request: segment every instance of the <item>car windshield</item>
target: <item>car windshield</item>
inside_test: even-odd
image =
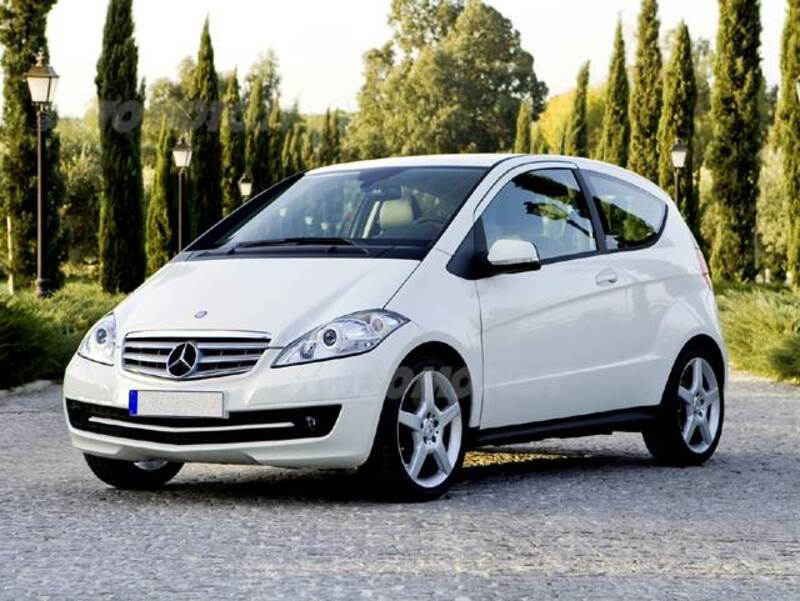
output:
[[[347,245],[359,250],[396,245],[427,247],[437,239],[487,170],[479,168],[455,167],[408,167],[404,168],[378,168],[305,174],[288,185],[266,192],[264,198],[254,198],[250,205],[221,224],[198,242],[194,249],[254,249],[296,245]]]

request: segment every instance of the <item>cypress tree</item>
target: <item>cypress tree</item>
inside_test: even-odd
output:
[[[173,231],[170,221],[170,207],[175,206],[175,171],[173,164],[172,152],[176,142],[174,133],[168,128],[166,118],[163,118],[159,138],[154,178],[150,199],[147,207],[145,237],[146,268],[148,275],[155,273],[159,268],[169,261],[174,252]]]
[[[662,94],[662,84],[661,80],[662,60],[659,44],[659,31],[658,6],[656,0],[643,0],[638,25],[637,48],[633,83],[630,100],[630,114],[631,136],[628,157],[628,168],[653,181],[658,181],[658,141],[657,136],[661,112]]]
[[[800,285],[800,104],[795,89],[796,83],[800,77],[800,0],[789,0],[786,20],[782,39],[781,60],[782,83],[778,111],[779,142],[783,150],[784,159],[783,165],[786,196],[789,200],[790,229],[787,247],[787,264],[794,286]]]
[[[245,170],[252,182],[253,195],[260,192],[270,186],[269,141],[269,135],[263,99],[263,88],[260,75],[256,75],[252,82],[245,122],[246,126],[245,149]]]
[[[281,173],[288,177],[296,172],[294,149],[295,135],[295,129],[291,128],[287,133],[284,139],[284,143],[281,153]]]
[[[282,158],[282,154],[284,143],[284,137],[282,119],[282,113],[277,99],[273,104],[270,112],[268,124],[268,146],[269,150],[268,165],[270,178],[269,185],[274,185],[283,179],[286,175],[283,170]]]
[[[696,204],[693,187],[693,159],[694,115],[697,98],[697,91],[692,54],[692,44],[687,25],[682,22],[679,26],[671,58],[664,75],[663,109],[659,127],[659,185],[675,198],[674,179],[674,170],[671,158],[671,148],[676,139],[680,139],[688,145],[686,164],[679,174],[679,185],[678,206],[687,223],[694,233],[699,237],[699,227]]]
[[[607,85],[607,93],[604,112],[602,129],[598,152],[598,158],[603,161],[625,167],[628,161],[628,148],[630,141],[629,106],[629,85],[626,65],[625,48],[621,21],[618,21],[615,34],[614,48],[610,64]]]
[[[549,145],[538,124],[534,124],[531,129],[531,154],[549,154],[550,150]]]
[[[0,4],[0,42],[4,48],[1,61],[3,72],[3,126],[0,132],[0,144],[3,149],[0,165],[0,204],[2,248],[6,248],[10,239],[10,254],[5,263],[11,288],[28,286],[36,277],[37,227],[37,164],[36,111],[30,97],[25,74],[35,62],[37,52],[43,49],[47,57],[46,25],[48,12],[56,1],[52,0],[20,0]],[[48,289],[52,290],[61,285],[63,278],[59,266],[64,256],[58,209],[64,188],[59,168],[60,140],[54,128],[58,118],[54,110],[45,116],[45,160],[46,268],[44,276],[48,281]]]
[[[566,154],[573,156],[588,157],[588,134],[587,111],[587,99],[590,64],[588,60],[581,68],[578,75],[576,91],[570,116],[566,137],[565,150]]]
[[[521,101],[517,119],[514,152],[520,154],[529,154],[531,151],[531,109],[528,101]]]
[[[302,142],[302,153],[304,169],[312,169],[316,167],[315,158],[314,138],[312,132],[306,131],[304,134]]]
[[[99,229],[100,277],[102,287],[109,292],[130,292],[143,281],[145,270],[143,231],[143,191],[141,157],[141,109],[143,102],[137,79],[138,48],[133,38],[132,0],[110,0],[105,23],[102,52],[97,65],[96,85],[100,109],[99,123],[103,185],[100,210]]]
[[[222,217],[221,161],[221,151],[219,131],[221,106],[219,100],[218,77],[214,64],[214,54],[209,31],[209,22],[207,17],[202,31],[196,67],[194,71],[191,97],[195,110],[199,112],[195,120],[196,127],[192,136],[193,157],[190,167],[192,193],[189,200],[192,207],[193,237],[203,233]]]
[[[324,166],[332,164],[336,161],[337,147],[337,127],[330,109],[326,111],[323,125],[323,129],[318,150],[318,166]]]
[[[294,125],[295,131],[292,151],[293,155],[293,161],[295,166],[296,172],[299,172],[307,170],[305,159],[305,151],[307,132],[304,124],[299,123]]]
[[[723,280],[744,281],[752,280],[756,274],[754,235],[756,227],[756,206],[760,168],[759,155],[761,144],[759,95],[763,84],[759,53],[761,25],[760,20],[760,2],[756,0],[720,0],[720,14],[714,70],[714,86],[712,94],[712,112],[713,136],[710,152],[710,160],[713,178],[712,193],[718,216],[717,230],[711,250],[711,269],[716,277]]]
[[[239,87],[236,71],[234,70],[227,82],[220,128],[220,137],[222,156],[222,191],[223,213],[227,215],[240,205],[242,201],[239,189],[239,181],[244,173],[245,163],[245,135]]]

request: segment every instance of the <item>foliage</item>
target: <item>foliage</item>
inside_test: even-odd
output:
[[[100,146],[96,114],[91,114],[83,119],[60,119],[58,129],[61,142],[61,161],[60,168],[64,183],[65,194],[61,207],[61,223],[65,245],[69,249],[68,259],[73,262],[85,262],[96,263],[98,256],[98,232],[100,197],[102,188],[102,177],[100,165]]]
[[[756,201],[758,196],[759,154],[761,144],[759,98],[763,83],[759,54],[761,26],[760,21],[760,2],[751,0],[721,0],[716,59],[714,67],[715,82],[712,97],[713,140],[709,158],[713,174],[713,195],[718,211],[717,232],[711,254],[711,268],[716,278],[733,281],[750,281],[756,274],[754,234],[756,226]]]
[[[566,135],[566,154],[572,156],[589,157],[587,110],[587,92],[589,77],[590,63],[586,62],[581,68],[578,75],[576,90]]]
[[[783,164],[785,196],[789,201],[786,214],[791,216],[788,225],[790,234],[786,250],[789,270],[794,284],[800,283],[800,102],[794,90],[795,83],[800,77],[800,0],[790,0],[782,41],[781,62],[782,85],[777,115],[778,136],[783,150]]]
[[[135,109],[142,106],[143,100],[137,79],[138,49],[133,38],[132,0],[110,0],[104,30],[102,52],[97,65],[96,86],[100,105],[99,122],[103,184],[100,212],[99,243],[101,286],[108,292],[131,291],[143,281],[145,271],[142,210],[143,186],[140,150],[141,120]]]
[[[191,96],[196,113],[194,122],[195,128],[192,135],[193,158],[190,166],[191,180],[192,233],[190,238],[198,235],[214,225],[222,216],[221,153],[219,134],[220,111],[218,79],[214,64],[214,54],[209,31],[209,22],[206,18],[202,32],[196,67],[193,74],[193,85]]]
[[[531,128],[530,152],[533,154],[550,154],[550,148],[547,141],[542,133],[541,128],[538,123],[534,123]]]
[[[17,0],[0,4],[0,42],[3,47],[1,63],[3,71],[3,126],[0,135],[0,144],[3,150],[0,162],[0,201],[3,217],[0,229],[8,236],[6,216],[10,219],[11,253],[4,268],[19,289],[27,286],[36,278],[37,252],[37,138],[36,131],[37,115],[29,94],[25,74],[34,63],[36,52],[42,49],[47,53],[46,27],[48,14],[56,0]],[[45,161],[46,240],[45,255],[47,259],[45,276],[51,288],[59,286],[63,279],[60,268],[65,249],[60,234],[59,213],[56,209],[63,196],[63,184],[59,169],[60,140],[53,128],[58,119],[54,111],[44,117],[46,132]]]
[[[317,166],[322,166],[334,164],[338,162],[340,157],[340,136],[338,118],[338,111],[331,112],[329,108],[325,115],[325,119],[315,162]]]
[[[96,283],[71,282],[45,300],[35,298],[32,293],[23,293],[13,297],[0,293],[0,364],[3,368],[0,372],[0,390],[36,379],[57,379],[61,377],[66,366],[89,327],[121,301],[121,296],[104,293]]]
[[[789,199],[786,193],[783,170],[784,164],[783,149],[768,144],[762,152],[762,164],[759,182],[759,196],[757,202],[757,229],[760,246],[759,268],[769,269],[770,280],[783,280],[787,271],[787,249],[791,231],[787,223],[787,216],[791,216]]]
[[[660,23],[658,17],[658,9],[657,0],[643,0],[639,16],[636,57],[630,101],[630,114],[631,134],[628,161],[629,168],[654,182],[658,182],[658,131],[662,101],[662,82],[661,77],[662,59],[658,41]]]
[[[221,157],[222,167],[222,192],[223,214],[229,214],[241,204],[242,200],[239,190],[239,181],[244,173],[245,163],[245,135],[241,101],[237,76],[235,70],[228,78],[220,128],[220,138],[222,153]]]
[[[245,172],[251,180],[253,193],[258,193],[269,186],[271,179],[270,173],[269,140],[269,133],[263,98],[263,89],[258,75],[254,81],[245,118]]]
[[[688,28],[685,23],[681,23],[676,36],[669,63],[665,71],[663,89],[663,108],[658,130],[659,146],[659,185],[678,201],[678,207],[690,228],[695,234],[699,233],[698,214],[693,185],[694,178],[693,157],[694,118],[697,94],[692,53],[692,45]],[[677,138],[689,146],[685,166],[679,173],[679,194],[676,195],[674,173],[670,149]]]
[[[264,53],[260,54],[250,68],[245,78],[244,92],[242,96],[242,106],[248,106],[250,99],[250,95],[256,84],[256,77],[261,90],[261,97],[267,108],[268,113],[279,100],[281,79],[277,55],[274,50],[270,49]]]
[[[575,100],[576,89],[551,98],[535,126],[541,131],[542,138],[551,151],[563,154],[565,150],[566,140],[565,139]],[[605,109],[605,89],[601,87],[592,87],[587,90],[587,124],[588,144],[590,151],[598,146],[602,131],[602,122]]]
[[[622,30],[622,22],[618,21],[615,33],[614,48],[610,64],[606,90],[607,94],[602,129],[597,155],[600,160],[625,167],[628,160],[628,147],[630,140],[629,105],[629,86],[625,54],[625,45]]]
[[[717,294],[721,320],[728,349],[733,363],[736,367],[767,376],[796,380],[800,377],[800,296],[786,289],[766,287],[729,286],[721,288]]]
[[[527,101],[520,102],[520,107],[517,119],[515,140],[514,145],[514,152],[520,154],[528,154],[531,152],[532,130],[531,108]]]
[[[453,1],[409,0],[403,3],[411,12],[440,4],[456,6],[458,14],[450,28],[429,30],[423,35],[416,29],[430,22],[425,19],[395,21],[395,40],[404,53],[396,57],[391,46],[368,53],[365,60],[366,78],[359,96],[359,112],[350,127],[353,137],[352,152],[358,156],[368,158],[390,154],[403,154],[495,151],[512,147],[520,101],[532,98],[534,107],[540,102],[542,89],[535,77],[532,56],[521,48],[519,34],[508,19],[480,0],[468,0],[460,10]],[[425,46],[414,46],[420,40],[431,40]]]
[[[176,235],[173,224],[177,217],[177,212],[175,194],[175,169],[173,165],[172,152],[176,142],[174,133],[164,119],[156,164],[155,175],[146,215],[146,234],[145,243],[147,275],[153,274],[170,259],[177,250]]]
[[[287,133],[284,129],[284,116],[279,105],[276,103],[272,105],[267,124],[267,145],[268,149],[267,162],[264,166],[268,177],[265,183],[265,188],[272,186],[282,180],[285,176],[282,167],[281,155],[284,143],[284,138]]]
[[[398,45],[407,53],[438,43],[445,37],[455,24],[456,20],[464,8],[465,0],[392,0],[389,18],[389,22],[394,31],[394,38]]]

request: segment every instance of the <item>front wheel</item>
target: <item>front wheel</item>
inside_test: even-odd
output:
[[[154,460],[134,462],[125,461],[84,454],[86,462],[93,473],[102,481],[116,488],[134,490],[154,490],[160,488],[174,477],[180,470],[183,464],[161,460]]]
[[[395,376],[392,389],[400,394],[387,394],[370,458],[363,470],[388,496],[408,500],[430,500],[439,497],[448,490],[461,466],[464,455],[464,433],[466,425],[463,409],[465,401],[455,390],[463,387],[455,380],[459,375],[438,359],[428,357],[419,359],[399,368]],[[463,388],[468,388],[468,381],[465,376]]]
[[[669,465],[684,466],[701,464],[713,455],[721,437],[724,414],[724,396],[721,386],[722,374],[715,371],[713,357],[704,349],[695,347],[687,349],[681,353],[670,375],[656,422],[643,432],[645,443],[656,460]]]

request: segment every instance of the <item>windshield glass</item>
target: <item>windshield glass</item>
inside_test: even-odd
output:
[[[214,232],[214,238],[199,248],[255,248],[262,244],[266,247],[284,244],[329,244],[354,242],[362,247],[396,245],[428,246],[436,240],[484,174],[486,169],[453,167],[414,167],[410,168],[379,168],[304,175],[266,202],[254,198],[255,208],[243,218],[231,219],[228,227]]]

